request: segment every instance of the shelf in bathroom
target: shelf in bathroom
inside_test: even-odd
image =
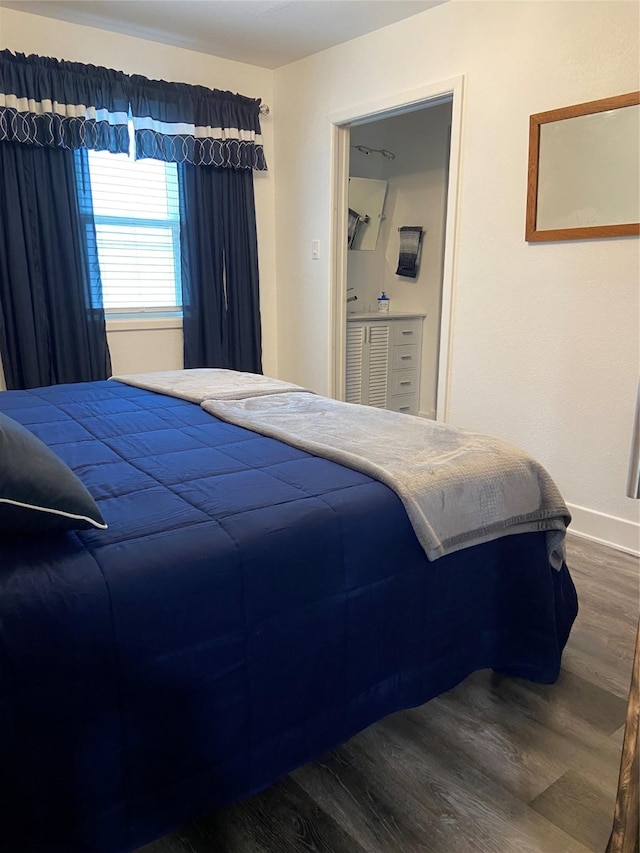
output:
[[[352,321],[358,321],[365,320],[370,321],[375,320],[396,319],[422,318],[426,317],[426,313],[412,312],[383,312],[373,311],[375,312],[359,313],[347,313],[347,322]]]

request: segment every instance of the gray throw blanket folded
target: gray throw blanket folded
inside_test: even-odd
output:
[[[401,497],[420,543],[431,561],[460,549],[512,534],[546,530],[550,565],[559,570],[564,560],[564,536],[571,516],[554,482],[540,464],[518,448],[496,438],[465,431],[436,422],[375,408],[345,403],[307,393],[286,393],[237,401],[203,401],[203,408],[217,417],[358,470],[390,486]]]
[[[140,388],[188,400],[199,404],[208,399],[243,399],[256,396],[295,391],[301,392],[307,390],[298,385],[257,374],[217,368],[201,368],[112,376],[111,379]]]

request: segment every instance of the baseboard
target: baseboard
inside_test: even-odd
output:
[[[640,523],[627,520],[602,513],[580,506],[567,504],[572,516],[572,520],[569,531],[575,535],[601,543],[634,555],[640,555]]]

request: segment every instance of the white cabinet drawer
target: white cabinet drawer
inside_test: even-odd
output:
[[[424,317],[412,315],[400,317],[374,315],[360,319],[350,318],[347,323],[345,390],[344,398],[347,402],[358,403],[417,415],[419,411],[421,354]]]
[[[392,344],[407,344],[418,343],[421,338],[421,332],[422,320],[412,319],[406,320],[395,320],[393,323]]]
[[[416,415],[418,410],[417,399],[417,394],[408,394],[406,395],[390,397],[387,407],[390,410],[403,413]]]
[[[393,346],[392,351],[392,369],[397,370],[397,369],[414,368],[418,367],[418,346],[415,344],[403,345]]]
[[[417,392],[418,388],[417,375],[417,370],[398,370],[392,372],[391,379],[391,395],[410,394]]]

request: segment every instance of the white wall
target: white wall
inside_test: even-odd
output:
[[[107,322],[107,334],[112,366],[112,375],[116,376],[121,374],[180,369],[183,367],[183,347],[182,324],[180,319],[146,318],[135,322],[135,330],[132,330],[132,320],[112,320]]]
[[[139,73],[151,78],[188,83],[237,92],[248,97],[258,97],[271,106],[273,102],[273,71],[111,32],[49,19],[0,7],[0,48],[110,67],[129,73]],[[261,119],[263,140],[269,171],[254,174],[259,255],[263,341],[263,370],[270,375],[277,375],[275,269],[273,120],[269,117]],[[114,372],[131,372],[182,367],[181,331],[174,328],[150,329],[147,322],[130,321],[128,331],[121,322],[109,324],[108,336]]]
[[[475,2],[446,3],[412,18],[275,71],[276,156],[279,165],[276,216],[278,288],[278,360],[280,376],[324,392],[330,377],[329,302],[331,211],[331,115],[461,75],[465,78],[459,200],[454,265],[455,288],[449,421],[454,424],[501,436],[535,454],[548,468],[571,505],[577,508],[575,529],[632,549],[638,547],[638,505],[624,496],[638,365],[638,282],[640,273],[637,237],[527,245],[524,240],[529,114],[639,89],[638,5],[634,2]],[[321,240],[321,261],[310,260],[310,240]]]

